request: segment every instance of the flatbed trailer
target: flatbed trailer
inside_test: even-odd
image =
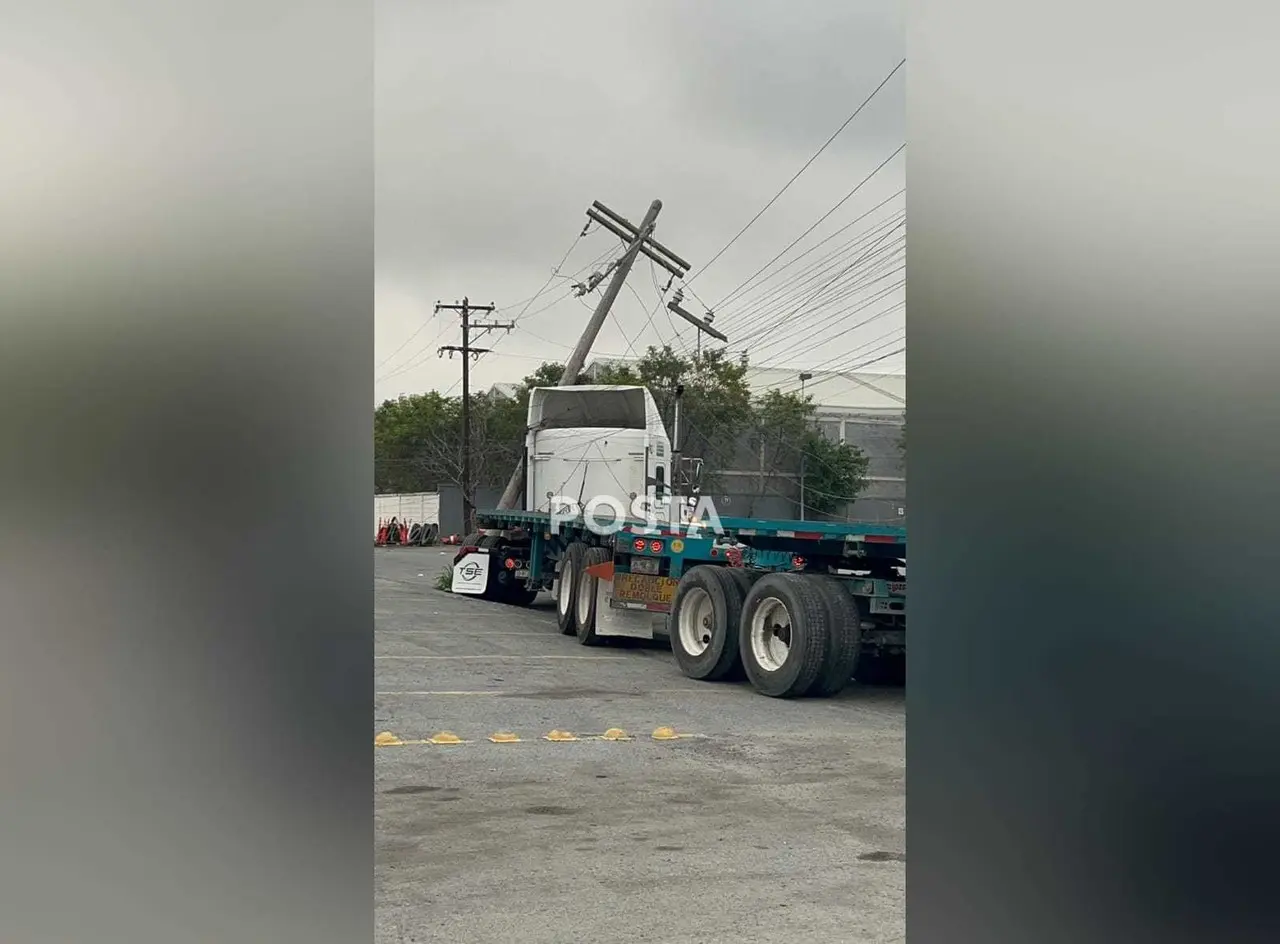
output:
[[[906,669],[906,527],[879,524],[720,517],[718,527],[662,526],[630,519],[608,533],[581,515],[568,521],[539,511],[499,510],[478,513],[481,531],[469,539],[454,560],[453,590],[527,606],[541,590],[555,595],[559,628],[585,645],[599,645],[610,637],[669,638],[677,663],[687,677],[708,680],[745,676],[758,691],[774,697],[829,696],[841,691],[852,678],[878,680]]]

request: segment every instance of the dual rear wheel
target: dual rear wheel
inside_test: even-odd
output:
[[[564,635],[576,635],[582,645],[598,645],[601,639],[595,631],[599,579],[587,573],[587,569],[610,560],[610,551],[601,547],[589,547],[581,542],[573,542],[568,547],[562,560],[556,596],[558,625]]]
[[[757,580],[740,570],[703,564],[688,570],[679,583],[669,619],[669,634],[674,655],[683,673],[692,679],[717,680],[744,673],[757,690],[772,697],[829,696],[842,690],[855,672],[861,645],[861,605],[836,579],[825,576],[781,573],[765,575]]]

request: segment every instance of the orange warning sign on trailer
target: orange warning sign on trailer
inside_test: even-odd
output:
[[[630,603],[671,605],[679,581],[673,578],[627,573],[616,573],[613,578],[612,599],[621,602]]]

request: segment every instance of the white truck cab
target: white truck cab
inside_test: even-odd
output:
[[[645,386],[586,386],[533,388],[530,395],[526,444],[527,458],[525,508],[530,511],[556,512],[562,509],[552,506],[553,500],[567,498],[583,508],[595,499],[606,498],[629,510],[638,495],[658,500],[670,495],[671,473],[671,444],[653,397]]]

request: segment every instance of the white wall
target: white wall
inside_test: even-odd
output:
[[[375,531],[380,521],[395,517],[400,521],[407,520],[411,523],[439,523],[439,495],[438,492],[395,494],[374,495],[374,525]]]

